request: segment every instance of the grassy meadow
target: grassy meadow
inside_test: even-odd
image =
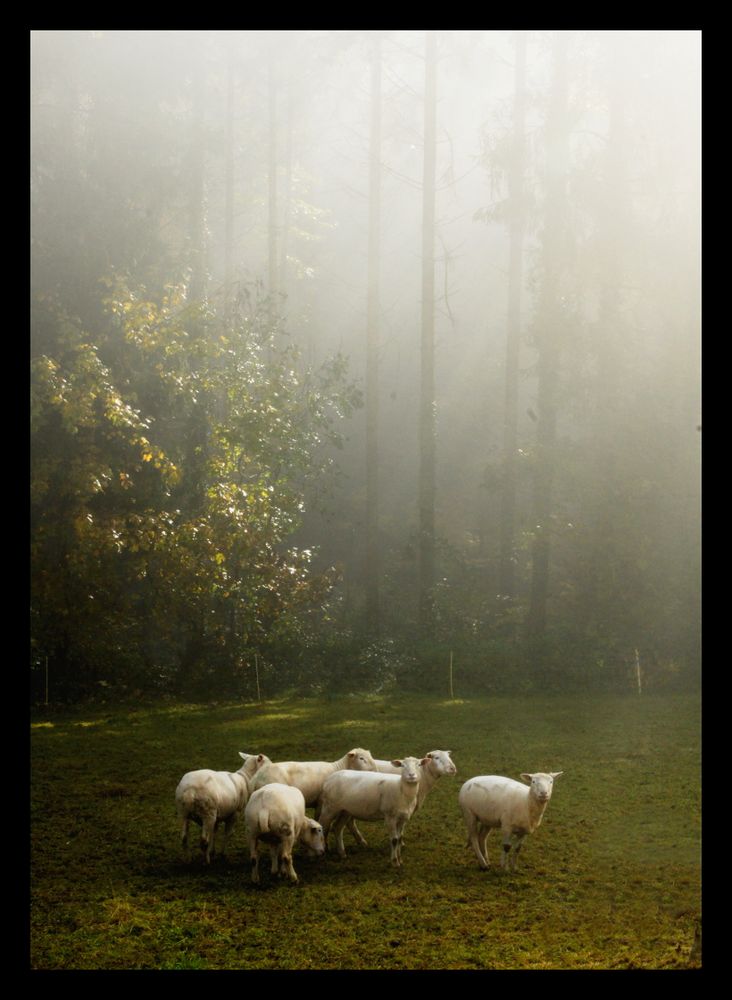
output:
[[[67,969],[684,969],[701,965],[692,948],[700,917],[700,702],[694,695],[481,698],[451,701],[423,697],[367,696],[332,699],[285,699],[259,703],[35,710],[31,719],[31,809],[30,962],[34,970]],[[359,823],[370,845],[359,849],[345,831],[347,859],[294,857],[300,883],[294,887],[270,876],[267,854],[259,887],[251,884],[243,819],[231,835],[228,855],[205,867],[197,847],[187,864],[179,847],[173,792],[183,772],[200,767],[236,770],[239,750],[265,753],[273,759],[335,759],[357,745],[380,757],[419,755],[433,749],[452,749],[458,777],[441,779],[406,828],[403,869],[392,869],[385,825]],[[491,869],[484,873],[467,847],[457,791],[470,776],[563,770],[538,832],[526,838],[515,874],[499,869],[500,837],[493,832],[488,841]]]

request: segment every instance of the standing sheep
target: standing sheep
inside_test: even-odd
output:
[[[326,840],[331,824],[334,830],[338,852],[341,857],[346,857],[343,841],[343,829],[350,818],[371,821],[383,819],[390,833],[391,859],[395,866],[401,867],[402,833],[405,825],[417,806],[418,791],[428,758],[405,757],[401,760],[395,760],[391,763],[400,770],[400,774],[391,774],[343,770],[335,773],[325,781],[323,786],[321,819]]]
[[[274,782],[290,785],[299,789],[304,795],[307,807],[315,807],[315,819],[319,818],[320,802],[324,781],[334,773],[346,769],[357,771],[375,771],[375,763],[369,751],[361,748],[354,748],[338,760],[333,762],[315,761],[296,761],[270,762],[258,770],[252,784],[252,792]]]
[[[552,793],[553,781],[564,772],[542,773],[521,773],[528,786],[510,778],[499,776],[480,776],[469,779],[462,787],[459,794],[459,802],[468,832],[468,845],[472,847],[483,869],[488,869],[487,850],[487,838],[491,829],[501,827],[503,852],[500,866],[515,869],[518,854],[524,837],[538,829]]]
[[[218,826],[224,825],[222,857],[225,853],[227,837],[248,800],[250,789],[249,781],[260,767],[271,762],[269,758],[262,754],[255,755],[238,752],[244,763],[238,771],[232,772],[201,769],[186,773],[178,784],[175,795],[176,806],[181,825],[181,843],[184,850],[188,852],[188,830],[191,819],[201,827],[201,848],[204,852],[206,864],[210,864],[211,856],[214,851],[215,832]]]
[[[422,770],[415,808],[415,812],[421,807],[427,795],[431,790],[438,779],[445,775],[456,775],[456,768],[450,756],[452,751],[435,750],[426,754],[424,758],[427,762]],[[399,774],[400,770],[391,761],[375,759],[376,770],[381,773]],[[346,824],[354,838],[360,846],[367,846],[367,842],[356,825],[355,820],[351,817]],[[402,837],[402,846],[405,841]]]
[[[305,815],[305,798],[300,790],[290,785],[275,782],[266,785],[252,793],[245,811],[251,866],[252,882],[259,883],[258,842],[262,841],[270,846],[271,860],[271,872],[287,878],[295,884],[298,880],[292,861],[292,853],[295,842],[299,840],[310,852],[320,856],[325,853],[325,843],[323,829],[319,823]]]

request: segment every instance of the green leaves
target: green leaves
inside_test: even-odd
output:
[[[300,523],[308,484],[321,479],[330,465],[320,454],[323,441],[336,439],[336,423],[360,401],[346,381],[346,360],[338,357],[318,371],[301,370],[297,351],[284,335],[276,335],[259,309],[250,309],[247,318],[225,323],[211,309],[189,306],[185,286],[167,285],[158,300],[145,289],[131,289],[118,277],[106,281],[105,318],[93,335],[59,312],[55,316],[55,351],[34,359],[32,369],[33,616],[35,649],[52,656],[64,651],[69,688],[82,688],[100,661],[107,675],[125,676],[146,662],[157,682],[171,687],[219,672],[233,677],[243,641],[256,647],[273,631],[281,634],[297,610],[323,599],[329,577],[311,575],[312,550],[288,548],[287,539]],[[159,672],[160,642],[167,643],[166,670]]]

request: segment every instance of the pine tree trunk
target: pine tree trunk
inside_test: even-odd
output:
[[[521,328],[521,306],[523,275],[523,236],[524,232],[523,181],[525,154],[526,60],[527,41],[525,32],[517,32],[512,150],[508,180],[510,221],[509,272],[504,423],[503,480],[500,515],[499,593],[508,597],[515,597],[515,545],[514,540],[516,516],[517,468],[518,387]]]
[[[624,153],[626,147],[624,99],[620,87],[622,72],[617,34],[612,32],[607,37],[607,56],[609,116],[604,165],[604,182],[598,217],[600,296],[598,316],[598,338],[596,346],[597,368],[595,391],[594,449],[597,461],[595,487],[597,491],[593,548],[583,595],[584,617],[587,624],[597,619],[603,600],[611,599],[614,558],[614,528],[616,507],[617,469],[614,418],[620,384],[618,343],[622,321],[620,288],[623,236],[629,229],[627,215],[628,195],[625,182]]]
[[[554,74],[546,127],[546,147],[547,151],[545,224],[542,249],[543,277],[540,299],[540,313],[537,321],[538,373],[537,407],[538,413],[537,448],[534,484],[534,539],[532,551],[532,577],[527,629],[530,636],[539,637],[545,633],[547,618],[555,464],[557,411],[562,313],[560,278],[564,253],[567,212],[566,181],[568,154],[568,34],[560,30],[556,35],[554,47]]]
[[[283,168],[284,172],[283,213],[280,240],[279,263],[279,277],[278,282],[281,293],[286,297],[288,290],[288,241],[290,225],[292,200],[292,173],[293,151],[294,113],[294,82],[290,76],[287,86],[287,99],[285,123],[284,158]]]
[[[278,211],[277,194],[277,100],[274,53],[270,53],[268,65],[268,106],[269,126],[268,149],[268,291],[270,298],[270,315],[273,319],[277,312],[276,297],[278,291],[277,256],[277,215]]]
[[[234,229],[234,60],[230,44],[227,49],[227,82],[225,140],[225,204],[224,237],[224,312],[226,319],[230,318],[233,298],[233,253]]]
[[[367,507],[366,526],[366,614],[369,628],[378,634],[380,624],[380,596],[379,591],[380,557],[378,533],[379,503],[378,465],[379,379],[379,277],[380,255],[381,151],[381,45],[378,37],[374,42],[372,61],[371,122],[370,146],[367,320],[366,385],[366,503]]]
[[[206,248],[204,126],[203,113],[203,69],[197,61],[191,67],[192,109],[189,155],[189,176],[188,199],[189,221],[189,257],[191,273],[189,283],[189,301],[194,304],[203,304],[207,291]],[[209,430],[206,405],[199,405],[190,410],[186,435],[186,458],[184,476],[184,490],[191,510],[198,510],[203,501],[205,486],[205,471],[209,441]],[[197,339],[206,336],[205,323],[197,316],[190,324],[191,335]]]
[[[434,32],[427,31],[425,46],[424,149],[423,182],[422,306],[421,347],[419,510],[419,621],[424,628],[430,629],[434,620],[433,595],[435,567],[435,460],[436,444],[434,356],[434,281],[435,189],[436,155],[436,41]]]
[[[192,68],[192,111],[188,174],[189,180],[188,198],[189,220],[190,261],[191,273],[189,288],[189,297],[192,302],[202,302],[206,293],[205,187],[204,174],[203,84],[201,67],[196,63]]]

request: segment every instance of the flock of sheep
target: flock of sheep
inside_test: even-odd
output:
[[[399,868],[404,827],[441,776],[457,774],[450,751],[434,750],[422,758],[408,757],[393,761],[373,759],[369,751],[356,747],[335,762],[294,761],[272,762],[266,755],[239,753],[244,762],[237,772],[199,770],[186,773],[179,783],[175,795],[183,848],[187,851],[190,820],[201,826],[201,847],[209,864],[213,851],[216,828],[224,826],[222,852],[226,849],[226,838],[243,810],[245,816],[253,882],[259,882],[259,842],[270,846],[272,874],[298,882],[292,861],[293,848],[298,841],[310,854],[321,856],[326,852],[328,833],[333,832],[339,856],[346,857],[342,834],[346,826],[358,844],[367,845],[355,822],[383,820],[389,830],[392,863]],[[469,779],[460,789],[459,800],[469,840],[482,869],[488,867],[486,847],[489,830],[500,827],[503,840],[502,866],[514,869],[523,838],[538,829],[559,773],[522,773],[525,784],[502,776],[480,776]],[[315,808],[315,820],[305,815],[307,807]]]

